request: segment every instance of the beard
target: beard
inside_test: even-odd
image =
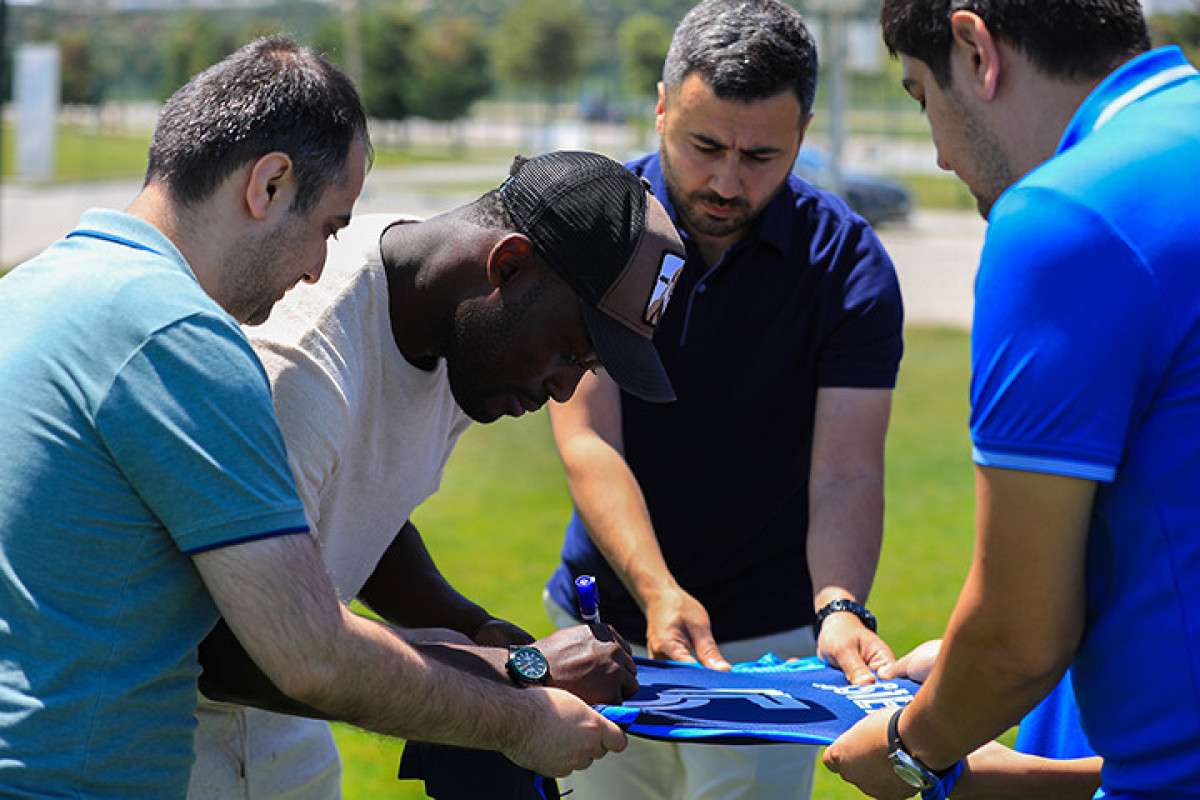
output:
[[[968,188],[975,200],[978,212],[985,221],[989,218],[991,210],[1002,194],[1020,178],[996,135],[962,100],[955,90],[947,90],[945,94],[947,106],[960,120],[960,131],[959,136],[969,149],[968,162],[971,166],[969,178],[964,176],[956,167],[955,172]]]
[[[259,325],[267,320],[274,306],[295,283],[287,285],[276,276],[285,269],[294,269],[291,245],[295,240],[301,220],[297,220],[272,232],[252,246],[239,249],[235,262],[226,273],[228,277],[223,286],[227,309],[234,318],[246,325]]]
[[[499,307],[465,305],[456,311],[451,329],[447,332],[441,349],[447,362],[447,375],[452,394],[463,411],[476,422],[486,423],[494,421],[510,409],[514,394],[522,390],[528,395],[529,390],[520,384],[522,376],[519,328],[530,310],[544,294],[544,285],[540,283],[511,302]]]
[[[727,198],[706,189],[689,194],[683,187],[665,146],[660,146],[660,160],[670,199],[681,222],[690,233],[717,238],[727,237],[749,227],[757,221],[786,180],[786,175],[759,207],[752,207],[746,199],[741,197]],[[706,203],[734,211],[731,216],[724,218],[713,218],[703,210]]]

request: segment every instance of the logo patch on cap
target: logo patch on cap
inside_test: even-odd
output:
[[[664,254],[660,265],[658,277],[653,287],[650,299],[645,309],[644,320],[650,325],[657,326],[673,292],[685,260],[676,254],[668,252]]]

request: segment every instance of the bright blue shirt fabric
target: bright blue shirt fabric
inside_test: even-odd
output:
[[[161,800],[184,795],[190,770],[198,669],[196,649],[218,615],[188,555],[261,536],[306,530],[272,407],[266,375],[236,322],[203,292],[183,258],[167,238],[143,221],[115,212],[91,211],[73,233],[0,280],[0,465],[0,697],[0,793],[7,797],[63,797]]]
[[[758,224],[715,265],[706,265],[695,243],[683,232],[688,257],[653,340],[679,398],[673,404],[648,403],[621,393],[625,457],[642,488],[665,560],[679,583],[707,607],[717,641],[738,640],[790,630],[813,622],[812,591],[806,556],[810,456],[817,389],[824,387],[893,389],[902,352],[903,306],[893,265],[871,228],[838,198],[792,176],[767,206]],[[569,523],[562,552],[563,563],[548,582],[553,597],[564,609],[575,610],[573,577],[585,573],[596,576],[605,618],[632,642],[645,643],[645,618],[575,516]],[[674,221],[678,222],[657,154],[632,162],[633,172],[646,178]]]
[[[1200,78],[1176,47],[1146,53],[1112,74],[1087,98],[1067,128],[1056,156],[1015,184],[994,206],[977,281],[971,394],[974,455],[980,465],[1066,475],[1099,482],[1088,539],[1086,629],[1072,670],[1083,726],[1091,745],[1105,758],[1104,784],[1111,797],[1200,797],[1200,266],[1200,214],[1196,199],[1200,160]],[[1154,678],[1129,666],[1152,658]]]
[[[1097,755],[1084,734],[1079,718],[1079,714],[1069,670],[1056,687],[1032,710],[1021,721],[1013,748],[1019,752],[1055,759],[1077,759],[1093,757]],[[1107,796],[1102,787],[1093,796],[1098,800]]]

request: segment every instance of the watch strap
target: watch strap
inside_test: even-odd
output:
[[[964,771],[965,765],[965,760],[959,759],[947,774],[943,775],[934,786],[921,791],[922,800],[948,800],[951,792]]]
[[[865,606],[847,598],[839,598],[828,603],[817,612],[814,622],[814,637],[818,638],[822,624],[828,616],[834,613],[843,612],[851,613],[858,617],[866,628],[873,632],[877,632],[877,619]]]
[[[889,721],[887,735],[889,753],[903,753],[909,763],[923,774],[926,784],[921,790],[923,800],[944,800],[952,789],[962,772],[964,763],[961,759],[949,767],[940,771],[931,769],[909,750],[900,737],[899,728],[899,718],[907,706],[903,706],[894,712]],[[943,793],[937,794],[940,786]]]

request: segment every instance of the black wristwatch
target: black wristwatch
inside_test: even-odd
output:
[[[898,727],[899,719],[905,707],[901,707],[891,717],[888,728],[888,759],[898,777],[911,787],[922,791],[933,788],[944,777],[954,770],[954,765],[947,769],[939,772],[931,770],[907,750],[899,735]]]
[[[864,606],[852,600],[842,598],[831,601],[818,611],[814,621],[814,638],[818,638],[822,624],[829,615],[839,612],[846,612],[854,614],[862,621],[863,625],[873,632],[877,632],[877,621],[875,616]]]
[[[547,659],[537,648],[529,645],[510,645],[506,667],[511,678],[518,687],[522,687],[545,684],[549,678],[549,667]]]

